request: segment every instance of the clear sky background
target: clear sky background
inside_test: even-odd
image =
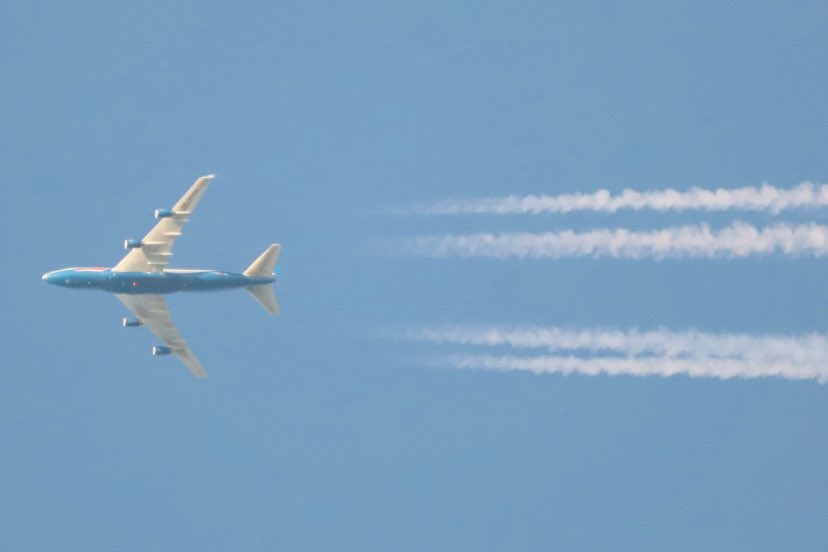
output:
[[[0,161],[4,209],[0,224],[5,286],[0,287],[0,549],[12,550],[828,550],[828,387],[811,381],[563,376],[452,370],[416,361],[429,346],[379,339],[382,330],[443,324],[516,324],[794,334],[828,331],[826,260],[768,257],[745,260],[609,260],[519,261],[403,258],[376,254],[370,240],[428,233],[625,226],[652,228],[699,220],[718,224],[734,216],[642,213],[520,217],[403,217],[366,215],[369,210],[448,197],[702,186],[792,185],[828,179],[828,34],[825,2],[427,2],[267,2],[7,2],[0,4]],[[121,240],[142,237],[153,224],[152,209],[169,207],[198,176],[218,173],[176,248],[172,266],[242,270],[272,241],[282,242],[279,319],[270,319],[245,292],[170,297],[172,316],[211,376],[200,382],[172,358],[152,358],[150,332],[120,327],[126,309],[113,297],[46,286],[39,275],[66,266],[112,266],[122,257]],[[785,220],[825,221],[825,211],[785,214]],[[777,219],[761,214],[741,217],[759,223]]]

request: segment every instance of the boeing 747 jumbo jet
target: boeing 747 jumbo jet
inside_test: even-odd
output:
[[[160,220],[142,240],[127,240],[123,246],[130,252],[113,268],[93,267],[67,268],[46,273],[41,278],[48,283],[75,289],[97,289],[113,293],[133,314],[135,318],[123,318],[124,327],[145,326],[165,344],[152,347],[153,356],[175,354],[195,376],[206,377],[206,373],[171,320],[168,307],[163,295],[179,291],[213,291],[244,287],[272,315],[278,315],[279,309],[272,285],[276,280],[274,270],[280,251],[280,244],[271,245],[242,273],[234,273],[195,269],[168,269],[167,265],[174,243],[215,175],[199,177],[172,209],[157,209],[154,217]]]

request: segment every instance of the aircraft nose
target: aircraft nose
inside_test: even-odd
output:
[[[47,281],[48,281],[48,273],[44,273],[42,276],[42,280]]]

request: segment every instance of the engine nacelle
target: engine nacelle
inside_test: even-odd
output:
[[[155,212],[155,217],[156,219],[167,218],[173,217],[174,213],[171,209],[156,209]]]
[[[123,318],[123,326],[126,327],[137,327],[142,325],[142,322],[138,319],[134,319],[126,318],[127,317]]]
[[[141,248],[143,245],[143,240],[130,239],[129,240],[125,240],[124,244],[124,248],[126,249],[130,249]]]
[[[153,346],[152,351],[153,356],[162,356],[169,355],[173,353],[173,349],[169,347],[163,346]]]

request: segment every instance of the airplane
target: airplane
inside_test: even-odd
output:
[[[171,269],[167,267],[174,243],[215,175],[199,177],[172,209],[155,209],[155,217],[159,221],[142,240],[126,240],[123,247],[129,251],[118,264],[111,268],[101,267],[74,267],[48,272],[42,276],[42,280],[58,286],[74,289],[96,289],[113,293],[135,317],[123,319],[123,327],[145,326],[164,343],[151,348],[153,356],[175,355],[196,377],[207,377],[206,372],[172,321],[164,295],[180,291],[217,291],[244,287],[270,315],[279,315],[279,309],[272,284],[277,280],[274,270],[280,254],[281,244],[272,244],[242,273],[195,269]]]

